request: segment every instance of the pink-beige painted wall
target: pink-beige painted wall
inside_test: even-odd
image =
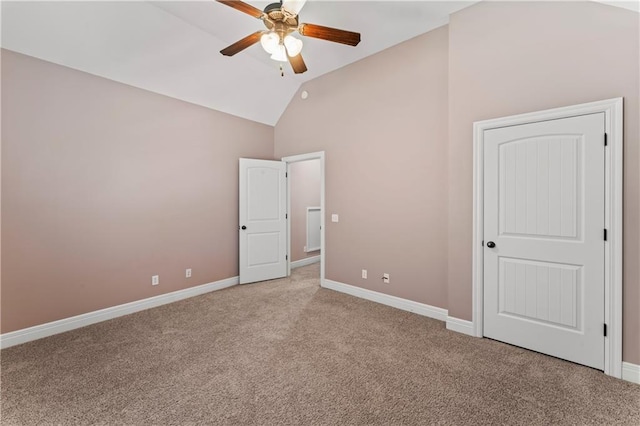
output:
[[[309,252],[305,252],[307,232],[307,207],[320,207],[321,191],[321,165],[319,159],[291,163],[289,169],[290,191],[290,198],[291,242],[290,255],[292,261],[302,260],[306,258],[320,255],[320,250]]]
[[[320,151],[325,151],[326,278],[439,307],[446,307],[447,233],[446,207],[447,203],[447,27],[442,27],[307,83],[302,88],[310,93],[306,101],[296,95],[275,127],[275,157]],[[382,273],[390,273],[391,284],[382,284]],[[368,280],[361,279],[361,269],[368,269]],[[339,223],[330,222],[331,214],[339,214]]]
[[[452,15],[449,26],[449,230],[448,307],[450,316],[471,320],[472,168],[472,125],[475,121],[617,97],[624,97],[624,277],[623,360],[640,365],[640,242],[639,203],[640,198],[639,153],[639,74],[639,14],[627,10],[591,2],[482,2]]]
[[[2,118],[1,114],[2,108],[2,83],[1,85],[2,77],[2,62],[3,52],[0,48],[0,309],[2,305],[2,273],[1,275],[2,267],[2,246],[1,242],[2,238],[2,199],[1,195],[2,189]],[[2,324],[1,313],[0,316],[0,332],[1,334]]]
[[[202,284],[237,276],[238,157],[273,159],[273,128],[8,51],[2,50],[2,333]],[[151,287],[151,275],[160,275],[160,285]],[[193,269],[193,278],[185,279],[185,268]]]

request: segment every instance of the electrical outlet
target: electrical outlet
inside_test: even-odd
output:
[[[192,270],[193,269],[189,268],[187,269],[186,269],[185,273],[185,277],[187,278],[191,278],[192,274]]]
[[[388,284],[390,283],[390,274],[386,273],[384,273],[382,278],[383,282],[383,283]]]
[[[362,279],[367,279],[367,271],[366,269],[362,269]]]
[[[153,276],[152,277],[152,285],[155,286],[155,285],[159,285],[159,275],[155,275]]]
[[[307,252],[307,246],[303,246],[303,251],[306,252]]]

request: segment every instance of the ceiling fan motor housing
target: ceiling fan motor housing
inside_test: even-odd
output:
[[[268,29],[287,34],[296,30],[298,26],[298,16],[290,12],[283,8],[281,3],[272,3],[265,7],[264,12],[267,16],[267,18],[262,20]]]

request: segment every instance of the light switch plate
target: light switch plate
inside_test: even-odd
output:
[[[336,222],[335,223],[339,222],[339,215],[337,214],[332,214],[331,218],[332,222]]]

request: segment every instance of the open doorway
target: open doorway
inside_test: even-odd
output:
[[[287,250],[289,254],[288,259],[287,274],[291,275],[291,269],[320,262],[320,278],[321,284],[324,279],[325,242],[324,223],[325,214],[324,197],[324,151],[281,158],[287,164],[288,186],[287,211],[290,218],[287,222],[288,230],[287,234],[288,242]]]

